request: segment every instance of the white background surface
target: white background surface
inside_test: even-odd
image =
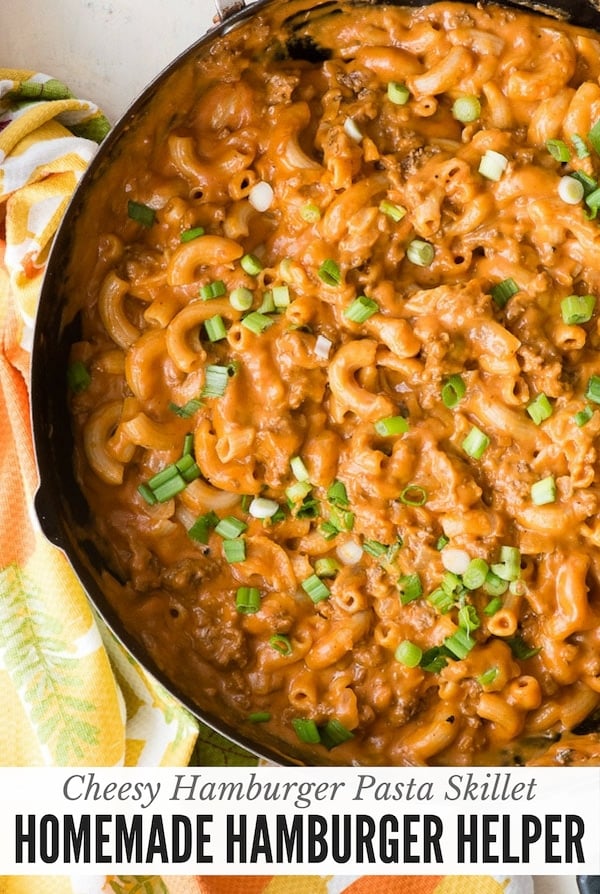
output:
[[[212,0],[107,0],[1,0],[0,23],[0,67],[26,68],[43,72],[66,82],[77,95],[97,103],[114,122],[148,83],[175,57],[212,27],[216,9]],[[536,894],[576,894],[577,889],[573,878],[536,878]]]

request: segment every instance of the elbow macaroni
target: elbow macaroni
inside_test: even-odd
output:
[[[515,10],[444,2],[421,8],[338,3],[338,14],[304,12],[304,0],[291,0],[220,36],[215,50],[167,83],[168,102],[155,101],[101,181],[78,224],[91,269],[72,261],[70,302],[81,307],[83,333],[71,355],[89,368],[90,384],[71,396],[76,468],[109,566],[123,582],[114,608],[168,678],[203,710],[218,710],[259,744],[264,733],[307,761],[373,764],[600,763],[599,734],[577,735],[579,725],[600,706],[600,464],[600,226],[595,205],[561,199],[561,178],[583,183],[589,197],[600,181],[600,69],[597,37],[579,28]],[[293,721],[311,723],[321,744],[298,741]],[[126,209],[131,198],[153,212],[151,221],[130,220]],[[575,296],[590,312],[569,317],[563,302]],[[327,741],[332,726],[343,731],[342,742]],[[300,48],[313,47],[315,58],[297,59]],[[560,158],[549,151],[547,140],[559,141]],[[293,33],[295,53],[281,53]],[[240,592],[255,602],[240,608]]]

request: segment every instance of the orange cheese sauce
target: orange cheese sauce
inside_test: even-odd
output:
[[[85,365],[90,382],[71,396],[77,474],[93,518],[91,532],[108,565],[107,591],[124,623],[168,678],[202,709],[227,718],[244,735],[302,761],[382,765],[564,763],[600,764],[600,741],[592,719],[600,703],[600,486],[597,450],[600,436],[600,226],[593,195],[600,179],[600,38],[564,23],[512,10],[442,2],[416,9],[325,4],[308,13],[303,2],[286,2],[260,13],[189,60],[164,84],[94,185],[80,221],[68,278],[71,313],[80,313],[82,336],[72,348],[72,362]]]

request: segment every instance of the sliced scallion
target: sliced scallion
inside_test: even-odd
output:
[[[379,306],[375,300],[371,299],[364,295],[359,295],[344,309],[344,316],[351,321],[359,324],[364,322],[379,311]]]
[[[314,566],[316,575],[320,578],[327,577],[335,577],[341,567],[337,560],[332,557],[320,557],[315,562]]]
[[[269,638],[269,643],[276,651],[285,656],[289,656],[293,652],[291,641],[288,635],[276,633]]]
[[[181,232],[180,235],[180,242],[185,243],[192,241],[200,236],[204,235],[205,231],[204,227],[198,226],[199,227],[190,228]]]
[[[322,744],[329,750],[340,745],[344,742],[353,738],[354,734],[348,729],[336,718],[330,718],[323,726],[319,727],[319,731]]]
[[[550,475],[532,484],[530,490],[532,502],[539,506],[554,503],[557,497],[557,492],[556,483],[554,477]]]
[[[331,594],[330,590],[316,574],[312,574],[308,578],[301,582],[301,586],[314,604],[329,598]]]
[[[562,163],[570,161],[571,155],[568,145],[561,139],[548,139],[546,142],[546,147],[551,156],[556,160]]]
[[[595,403],[600,404],[600,375],[592,375],[588,381],[585,393],[585,397]]]
[[[564,323],[568,325],[575,325],[587,322],[591,319],[594,311],[596,300],[593,295],[585,294],[587,295],[571,295],[564,298],[561,302],[561,312]]]
[[[497,677],[499,672],[497,667],[491,667],[476,677],[476,681],[483,687],[490,686],[495,681]]]
[[[251,502],[248,508],[248,511],[251,516],[258,519],[266,519],[271,518],[276,514],[280,507],[278,501],[263,497],[254,497]]]
[[[475,459],[481,459],[481,458],[490,444],[490,438],[476,426],[473,426],[462,443],[462,448],[466,454]]]
[[[246,541],[242,539],[239,538],[235,539],[223,540],[223,552],[228,563],[232,564],[245,561],[246,557]]]
[[[414,239],[406,246],[406,256],[409,261],[417,266],[424,267],[430,267],[433,261],[435,254],[435,250],[433,245],[425,240]]]
[[[298,739],[305,744],[318,744],[321,740],[320,734],[317,726],[314,720],[305,718],[293,718],[291,722]]]
[[[461,123],[470,123],[475,121],[481,116],[481,104],[477,96],[473,95],[465,95],[457,98],[454,102],[452,108],[453,117]]]
[[[202,397],[220,397],[224,395],[230,376],[230,367],[214,364],[208,364],[205,370],[205,380],[202,392]]]
[[[67,373],[67,382],[70,389],[75,393],[80,393],[87,389],[91,383],[91,376],[87,367],[82,361],[75,361],[68,366]]]
[[[215,528],[215,532],[225,539],[237,539],[242,533],[246,531],[248,526],[244,521],[233,516],[227,516],[219,521]]]
[[[235,606],[237,611],[241,614],[253,614],[259,611],[260,607],[260,593],[258,588],[244,586],[237,589],[236,594]]]
[[[594,413],[591,407],[587,406],[583,410],[579,411],[575,414],[573,418],[576,424],[580,427],[582,427],[588,423],[591,419]]]
[[[486,579],[489,569],[488,563],[482,558],[476,557],[471,560],[462,576],[462,581],[465,587],[470,590],[475,590],[482,586]]]
[[[403,640],[397,647],[394,654],[395,660],[407,667],[414,668],[419,665],[423,655],[422,649],[410,640]]]
[[[347,508],[350,505],[345,484],[337,478],[329,487],[327,491],[327,498],[332,505],[343,508]]]
[[[590,156],[590,152],[585,142],[582,137],[578,134],[573,134],[570,138],[572,143],[574,147],[578,158],[582,159],[586,158]]]
[[[147,205],[133,200],[128,201],[127,209],[128,217],[132,220],[147,228],[151,227],[155,223],[156,214],[155,210]]]
[[[507,278],[491,287],[490,294],[496,305],[501,309],[505,307],[509,299],[515,294],[521,290],[513,278]]]
[[[341,282],[341,273],[339,265],[334,259],[326,259],[319,267],[317,273],[320,279],[326,284],[332,286],[338,286]]]
[[[481,175],[490,180],[495,181],[499,181],[508,165],[508,158],[495,150],[487,149],[481,159],[478,171]]]
[[[251,290],[245,287],[238,287],[233,289],[229,295],[229,302],[234,309],[240,311],[246,311],[252,306],[253,300],[253,294]]]
[[[475,640],[470,636],[469,632],[459,627],[453,634],[445,638],[444,643],[445,647],[458,659],[464,659],[475,646]]]
[[[441,392],[442,403],[449,409],[453,409],[460,401],[466,392],[466,384],[460,374],[453,374],[447,378],[442,387]]]
[[[386,200],[382,200],[379,206],[379,210],[394,221],[398,222],[403,219],[407,212],[404,207]]]
[[[592,127],[588,134],[588,139],[593,148],[597,154],[600,154],[600,118]]]
[[[526,408],[527,412],[535,424],[539,425],[551,416],[553,411],[552,405],[546,395],[542,391]]]
[[[397,583],[400,594],[400,601],[403,606],[420,598],[423,593],[422,583],[418,573],[410,573],[412,574],[403,575],[399,578]]]
[[[243,270],[250,275],[255,276],[262,272],[263,266],[259,258],[255,254],[247,253],[241,258],[240,263]]]
[[[227,337],[227,333],[223,319],[220,315],[216,315],[204,321],[204,326],[206,334],[209,340],[214,343]]]
[[[428,497],[427,492],[421,485],[411,484],[404,488],[400,494],[399,498],[401,502],[408,506],[417,507],[425,505]]]
[[[568,205],[577,205],[583,200],[585,193],[585,189],[581,180],[570,175],[565,175],[559,180],[558,187],[558,194],[560,199]]]
[[[377,420],[374,424],[375,431],[382,437],[388,437],[406,433],[409,429],[409,424],[406,418],[402,416],[395,416],[391,417],[387,417]]]
[[[208,544],[210,534],[219,522],[219,518],[213,510],[198,517],[192,526],[188,530],[188,536],[193,540],[204,544]]]
[[[274,319],[256,310],[248,314],[242,319],[241,324],[256,335],[260,335],[274,323]]]
[[[310,481],[310,476],[305,464],[300,456],[293,456],[290,461],[290,467],[293,474],[297,481],[306,482]]]
[[[407,103],[410,97],[410,91],[406,85],[397,81],[390,81],[387,85],[387,98],[394,104],[399,105],[403,105]]]

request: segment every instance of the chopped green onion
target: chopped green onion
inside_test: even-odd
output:
[[[426,241],[418,239],[414,239],[406,246],[406,256],[409,261],[417,266],[428,267],[432,264],[435,254],[435,250],[433,245]]]
[[[404,504],[409,506],[416,507],[423,506],[427,501],[428,496],[426,489],[416,484],[411,484],[404,488],[399,497],[400,501]]]
[[[178,471],[174,463],[173,463],[166,466],[161,470],[152,476],[148,481],[149,487],[154,491],[165,483],[178,477]]]
[[[451,594],[457,594],[464,590],[461,577],[457,574],[451,571],[446,571],[443,576],[441,586],[444,591]]]
[[[174,476],[158,485],[151,487],[155,497],[158,502],[166,502],[185,489],[187,483],[182,476],[176,471]]]
[[[576,205],[580,203],[584,197],[585,193],[585,189],[580,179],[576,178],[571,175],[565,175],[559,180],[558,187],[558,194],[560,199],[568,205]]]
[[[536,425],[539,425],[551,416],[553,411],[552,405],[545,394],[542,391],[527,407],[527,412]]]
[[[511,297],[521,290],[513,278],[508,278],[493,286],[490,292],[491,297],[499,308],[504,308]]]
[[[502,154],[493,150],[486,150],[481,159],[478,171],[483,176],[492,181],[499,181],[508,165],[508,159]]]
[[[596,375],[592,375],[588,382],[585,393],[585,397],[595,403],[600,403],[600,376]]]
[[[442,614],[446,614],[448,612],[455,606],[456,598],[454,594],[446,591],[443,587],[438,587],[427,596],[427,600],[436,610]]]
[[[148,228],[154,224],[156,214],[155,210],[145,204],[132,200],[128,201],[127,209],[128,217],[132,220]]]
[[[183,244],[191,241],[205,234],[205,230],[203,227],[199,226],[198,227],[192,228],[185,230],[180,233],[180,240]]]
[[[224,395],[231,372],[230,367],[218,365],[208,364],[205,370],[205,381],[202,393],[202,397],[220,397]]]
[[[579,411],[575,414],[573,418],[576,424],[580,427],[582,427],[588,423],[591,419],[594,413],[591,407],[587,406],[583,410]]]
[[[229,298],[229,302],[234,309],[240,311],[246,311],[252,306],[253,300],[253,294],[251,290],[245,287],[237,287],[231,291]]]
[[[67,382],[70,389],[75,393],[80,393],[87,389],[91,383],[91,376],[85,364],[81,361],[75,361],[69,365],[67,372]]]
[[[192,455],[194,450],[194,435],[192,432],[188,432],[185,436],[184,441],[182,452],[182,456]],[[175,463],[181,472],[182,470],[179,462]]]
[[[483,610],[484,614],[488,616],[493,616],[497,612],[503,607],[503,601],[499,595],[495,595],[486,605]],[[508,582],[503,581],[502,583],[505,585],[504,593],[508,588]],[[499,577],[498,580],[502,580]]]
[[[270,712],[262,711],[264,712],[254,712],[248,715],[248,721],[252,723],[259,723],[268,722],[272,716]]]
[[[596,300],[594,295],[571,295],[564,298],[561,302],[561,312],[564,323],[568,325],[574,325],[589,322],[593,314]]]
[[[350,505],[345,484],[337,478],[329,487],[327,491],[327,498],[332,505],[343,508],[347,508]]]
[[[394,416],[392,417],[388,417],[377,420],[374,424],[375,431],[381,436],[384,437],[393,436],[405,433],[409,430],[409,424],[406,418],[402,416]]]
[[[395,660],[407,667],[413,668],[419,665],[423,655],[422,649],[412,642],[408,640],[403,640],[397,647],[394,654]]]
[[[316,560],[314,566],[315,572],[319,578],[328,577],[334,577],[339,571],[341,567],[337,560],[331,557],[321,557]]]
[[[223,539],[234,539],[239,537],[243,532],[247,530],[247,524],[243,521],[231,515],[220,520],[216,526],[215,530]]]
[[[464,586],[470,590],[475,590],[482,586],[485,580],[489,570],[488,562],[481,558],[473,558],[462,575],[462,581]]]
[[[263,294],[261,305],[257,309],[258,313],[263,314],[273,313],[276,309],[272,290],[266,290]]]
[[[412,573],[407,575],[403,575],[399,578],[397,583],[400,594],[400,601],[403,606],[420,598],[423,593],[423,589],[420,577],[417,573]]]
[[[240,263],[244,271],[250,275],[255,276],[262,271],[263,267],[262,263],[256,255],[248,253],[241,258]]]
[[[370,539],[365,539],[362,544],[364,551],[375,558],[379,558],[383,556],[387,553],[389,548],[388,545],[382,543],[376,540]]]
[[[314,203],[311,202],[304,205],[301,209],[300,213],[302,218],[308,223],[314,223],[320,220],[321,216],[321,212],[318,206]]]
[[[148,505],[154,505],[157,503],[157,499],[152,490],[147,483],[142,483],[138,486],[137,490],[140,495],[145,500]]]
[[[516,580],[520,577],[521,569],[521,554],[517,547],[506,546],[504,545],[500,547],[499,562],[491,566],[491,571],[503,580],[508,581]]]
[[[481,116],[481,105],[477,96],[473,95],[466,95],[457,98],[454,102],[452,108],[453,117],[461,123],[470,123],[475,121]]]
[[[341,272],[338,263],[332,259],[326,259],[320,266],[317,272],[320,279],[329,286],[338,286],[341,282]]]
[[[581,170],[577,170],[572,172],[569,176],[573,179],[577,180],[582,184],[584,191],[584,195],[587,196],[596,190],[598,186],[598,181]]]
[[[290,296],[289,287],[283,284],[272,287],[272,296],[274,304],[276,308],[284,308],[289,306],[290,302]]]
[[[254,497],[249,506],[248,511],[251,516],[258,519],[264,519],[271,518],[276,514],[280,507],[277,501],[268,498],[260,497]]]
[[[290,461],[290,467],[293,474],[297,481],[306,482],[310,480],[310,476],[305,464],[300,456],[293,456]]]
[[[223,551],[227,562],[231,564],[245,561],[246,557],[246,541],[242,539],[229,539],[223,541]]]
[[[311,496],[307,495],[303,501],[300,507],[296,510],[295,514],[297,518],[317,518],[320,512],[320,505],[318,500]]]
[[[340,532],[340,530],[333,522],[329,521],[324,521],[320,526],[319,530],[321,534],[326,541],[329,541],[336,537]]]
[[[390,217],[393,221],[398,222],[403,219],[407,212],[404,207],[386,200],[381,200],[379,207],[380,211]]]
[[[221,298],[226,293],[227,289],[222,279],[215,279],[214,282],[209,282],[202,286],[200,286],[200,296],[203,301],[209,301],[215,298]]]
[[[490,444],[490,439],[476,426],[472,426],[471,430],[462,442],[462,449],[471,457],[475,459],[480,459],[483,455]]]
[[[172,402],[169,403],[169,410],[181,418],[190,418],[199,410],[202,405],[200,398],[193,398],[188,401],[182,407]]]
[[[410,92],[406,85],[400,82],[394,81],[390,81],[387,85],[387,98],[393,103],[397,105],[403,105],[407,103],[410,97]]]
[[[252,614],[258,612],[260,608],[260,593],[258,588],[244,586],[239,588],[236,593],[236,599],[235,606],[237,611],[242,614]]]
[[[556,160],[562,163],[570,161],[571,155],[568,145],[563,140],[559,139],[548,139],[546,142],[546,147],[551,156]]]
[[[475,645],[475,641],[465,629],[459,627],[455,633],[445,638],[444,644],[456,658],[461,659],[465,658]]]
[[[353,512],[341,509],[337,507],[333,507],[330,512],[329,522],[335,527],[338,532],[343,531],[351,531],[354,526],[355,516]]]
[[[420,667],[427,672],[438,673],[447,666],[447,658],[444,654],[444,648],[435,646],[425,651],[420,662]]]
[[[301,583],[302,588],[315,604],[329,598],[331,594],[329,589],[317,575],[313,574],[303,581]]]
[[[600,187],[586,196],[585,203],[591,211],[585,215],[589,219],[595,219],[597,216],[600,209]]]
[[[508,588],[509,583],[490,570],[486,576],[483,586],[483,590],[489,595],[494,597],[498,597],[504,594]]]
[[[259,335],[272,325],[274,321],[273,319],[258,311],[253,311],[244,317],[241,322],[243,326],[255,334]]]
[[[335,718],[331,718],[322,726],[319,729],[322,744],[329,750],[353,738],[353,733],[344,726],[340,721]]]
[[[311,491],[312,487],[308,481],[297,481],[286,488],[285,493],[287,498],[291,505],[302,502]]]
[[[201,472],[191,453],[186,453],[174,464],[186,483],[189,483],[201,477]]]
[[[447,378],[441,389],[441,396],[443,404],[449,409],[454,408],[460,401],[466,392],[466,384],[460,374],[453,374]]]
[[[555,480],[553,476],[548,476],[532,484],[530,489],[531,499],[535,505],[544,505],[556,502],[557,490]]]
[[[448,537],[444,535],[441,535],[436,542],[436,550],[440,551],[444,549],[444,548],[450,542]]]
[[[530,647],[526,642],[521,635],[518,634],[510,638],[506,639],[506,641],[510,648],[515,658],[519,660],[525,660],[536,656],[541,650],[541,648]]]
[[[588,134],[588,139],[596,153],[600,155],[600,118],[594,125]]]
[[[220,315],[216,315],[204,321],[204,327],[209,341],[216,342],[226,338],[227,334],[223,319]]]
[[[374,300],[362,295],[355,298],[344,310],[344,316],[349,320],[356,323],[363,323],[375,314],[379,312],[379,305]]]
[[[188,530],[188,536],[193,540],[205,544],[209,541],[210,532],[214,529],[219,522],[218,516],[212,511],[211,511],[197,518],[193,525]]]
[[[578,158],[583,159],[589,157],[590,153],[588,148],[585,142],[581,136],[577,134],[573,134],[570,138],[572,143],[574,147]]]
[[[485,687],[491,685],[495,681],[497,677],[499,672],[497,667],[493,667],[488,669],[481,674],[476,677],[476,680],[481,686]]]
[[[281,654],[288,657],[292,652],[292,645],[289,637],[283,634],[273,634],[269,639],[269,644]]]
[[[459,627],[468,633],[479,628],[481,623],[474,605],[466,604],[461,606],[458,612],[458,619]]]
[[[310,744],[318,744],[321,740],[319,731],[314,720],[303,718],[294,718],[291,722],[297,736],[303,743]]]

